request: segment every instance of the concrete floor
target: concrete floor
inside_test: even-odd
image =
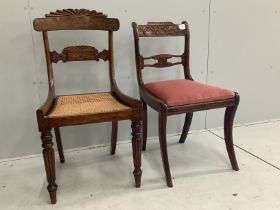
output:
[[[207,131],[195,132],[190,134],[186,143],[182,145],[178,143],[179,136],[169,137],[169,156],[174,188],[167,188],[165,184],[158,143],[157,139],[148,140],[147,151],[142,154],[142,187],[138,189],[134,188],[134,181],[132,173],[133,167],[130,143],[122,143],[117,146],[116,156],[109,156],[109,147],[90,149],[81,149],[66,152],[66,164],[60,164],[57,159],[58,204],[54,205],[49,205],[49,198],[46,188],[46,181],[42,157],[37,155],[16,160],[0,160],[0,209],[24,209],[28,210],[61,209],[103,209],[140,209],[168,210],[172,209],[204,210],[261,210],[280,209],[280,160],[279,156],[280,146],[280,121],[241,126],[234,129],[236,152],[240,168],[239,173],[231,170],[224,143],[222,137],[224,132],[220,129],[212,129]]]

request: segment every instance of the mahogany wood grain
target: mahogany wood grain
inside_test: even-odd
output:
[[[67,30],[98,30],[117,31],[119,28],[119,22],[117,19],[107,18],[94,17],[82,16],[75,16],[71,17],[59,17],[39,18],[35,19],[33,23],[34,27],[35,30],[40,32],[45,31]]]
[[[234,151],[232,136],[232,126],[234,118],[234,115],[238,106],[239,100],[239,96],[236,92],[234,98],[209,102],[205,103],[188,104],[177,106],[169,106],[162,100],[152,95],[146,90],[142,75],[142,70],[146,67],[162,68],[180,64],[183,66],[185,80],[193,80],[190,72],[189,59],[189,48],[190,34],[188,24],[185,20],[180,24],[175,24],[171,22],[149,22],[145,25],[137,25],[134,21],[132,24],[134,38],[135,54],[137,80],[139,88],[139,92],[144,108],[144,128],[143,132],[147,131],[147,117],[145,114],[145,108],[147,104],[159,113],[159,138],[163,164],[167,184],[170,188],[173,186],[169,167],[166,137],[166,125],[167,117],[173,115],[181,114],[185,113],[186,115],[183,130],[179,142],[184,144],[191,124],[192,117],[194,112],[206,110],[226,107],[225,119],[225,132],[226,146],[231,164],[234,170],[238,170],[238,167]],[[145,57],[141,55],[140,51],[139,38],[143,39],[149,37],[166,37],[169,36],[184,36],[184,51],[181,56],[168,54],[162,54]],[[174,57],[181,57],[181,61],[174,63],[167,61]],[[144,64],[147,59],[152,59],[157,61],[157,63],[151,64]],[[143,150],[146,150],[146,138],[144,135]]]

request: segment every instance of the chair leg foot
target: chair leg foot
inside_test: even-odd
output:
[[[51,204],[56,204],[57,200],[56,195],[57,189],[57,185],[54,186],[56,187],[51,186],[49,187],[48,185],[48,191],[50,196]]]
[[[136,188],[140,188],[141,186],[141,182],[142,170],[140,169],[141,170],[136,170],[136,168],[133,172],[135,180],[135,184]]]
[[[141,158],[142,140],[142,129],[141,122],[139,121],[133,121],[131,126],[132,130],[132,146],[133,154],[134,166],[135,168],[133,172],[135,178],[135,182],[136,188],[139,188],[141,185],[141,178],[142,174],[141,165]]]
[[[56,140],[58,150],[60,159],[60,162],[63,163],[65,162],[64,154],[63,149],[60,130],[59,128],[54,128]]]
[[[224,127],[224,134],[226,147],[229,158],[231,163],[232,169],[238,171],[239,169],[234,149],[232,132],[233,126],[234,117],[237,109],[239,100],[239,96],[237,94],[237,101],[235,106],[231,107],[227,107],[225,112]]]
[[[55,181],[56,180],[55,169],[55,159],[53,146],[51,130],[47,130],[49,131],[42,132],[41,135],[42,144],[43,150],[43,155],[46,173],[48,184],[47,190],[48,189],[52,205],[56,203],[56,197],[57,185]]]
[[[143,105],[143,142],[142,151],[146,151],[147,137],[147,122],[148,124],[147,119],[147,105],[142,99]]]
[[[179,142],[179,143],[183,144],[181,143],[184,143],[187,137],[192,120],[193,114],[194,113],[186,113],[185,118],[184,126],[182,132]]]
[[[114,121],[112,122],[112,126],[111,141],[111,147],[110,154],[113,155],[115,154],[116,146],[117,142],[118,128],[118,121]]]
[[[168,156],[167,148],[166,135],[166,134],[167,114],[163,112],[161,113],[159,113],[159,134],[159,138],[161,153],[162,161],[164,169],[166,181],[168,187],[173,187],[171,174],[170,172]]]

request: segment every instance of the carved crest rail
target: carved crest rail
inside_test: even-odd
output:
[[[149,37],[168,36],[182,36],[186,35],[187,32],[185,24],[180,24],[180,25],[172,23],[173,22],[148,22],[148,24],[146,25],[138,25],[138,36],[141,37]]]
[[[61,17],[78,16],[84,16],[97,17],[101,17],[106,18],[107,16],[107,15],[101,12],[97,12],[96,10],[80,9],[63,9],[61,10],[57,10],[54,12],[50,12],[50,13],[45,15],[45,17]]]

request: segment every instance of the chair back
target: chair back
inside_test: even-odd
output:
[[[190,74],[189,65],[189,40],[190,38],[188,25],[186,21],[184,21],[180,24],[175,24],[171,22],[149,22],[145,25],[137,25],[137,23],[133,22],[132,25],[134,37],[135,47],[135,53],[137,76],[139,85],[143,86],[142,74],[142,70],[147,67],[162,68],[170,67],[176,65],[183,65],[184,71],[185,79],[193,80]],[[160,37],[169,37],[172,36],[183,36],[185,42],[184,47],[184,51],[181,55],[167,54],[160,54],[154,55],[147,57],[142,56],[140,52],[139,38]],[[179,62],[172,62],[168,60],[174,58],[179,58]],[[155,60],[156,62],[152,64],[147,64],[146,60]]]
[[[109,61],[109,72],[111,88],[113,91],[115,84],[114,62],[113,47],[113,32],[119,30],[119,20],[114,18],[107,18],[107,15],[103,14],[102,12],[98,12],[94,10],[80,9],[65,9],[61,10],[57,10],[45,15],[45,18],[38,18],[34,19],[33,26],[36,31],[42,32],[44,44],[47,67],[49,84],[49,89],[53,96],[55,91],[54,84],[53,74],[53,70],[52,65],[60,61],[64,62],[83,61]],[[97,30],[106,31],[108,34],[108,48],[101,51],[97,50],[94,46],[83,45],[75,46],[67,46],[60,52],[50,50],[48,35],[48,31],[59,31],[61,30]]]

